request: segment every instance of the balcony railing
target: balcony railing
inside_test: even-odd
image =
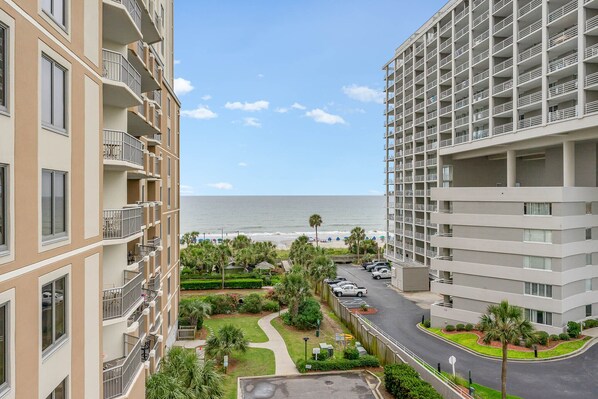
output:
[[[571,65],[577,64],[578,60],[578,56],[577,52],[576,52],[560,58],[552,61],[549,63],[548,72],[551,73],[562,69],[567,67]]]
[[[495,53],[509,46],[512,46],[513,42],[513,36],[509,36],[509,37],[494,45],[493,48],[493,52]]]
[[[493,70],[495,74],[500,72],[504,70],[513,66],[513,58],[510,58],[506,60],[495,65]]]
[[[501,0],[494,4],[493,8],[493,12],[496,12],[501,9],[508,4],[509,4],[513,1],[511,0]]]
[[[125,132],[104,129],[103,134],[103,155],[105,160],[111,160],[129,162],[140,166],[144,166],[143,153],[143,143]]]
[[[144,276],[141,273],[129,271],[124,271],[124,284],[122,287],[107,289],[103,290],[103,319],[107,320],[124,316],[141,297],[141,284]]]
[[[585,59],[590,58],[595,56],[598,55],[598,43],[585,48]]]
[[[103,49],[103,76],[108,79],[126,84],[137,96],[141,97],[141,76],[122,54],[112,51]]]
[[[518,17],[520,18],[527,14],[537,7],[541,5],[542,1],[543,0],[532,0],[527,4],[518,9]]]
[[[509,90],[513,88],[513,80],[509,80],[502,83],[498,84],[493,87],[493,94],[495,95],[504,91]]]
[[[524,73],[519,76],[519,84],[523,84],[538,78],[542,76],[542,67],[539,67],[535,69]]]
[[[519,129],[523,129],[539,125],[542,123],[542,117],[541,115],[537,115],[532,117],[521,120],[518,121],[518,127]]]
[[[577,79],[575,79],[563,83],[561,84],[550,87],[548,91],[549,97],[550,98],[572,92],[577,90]]]
[[[103,385],[104,399],[111,399],[125,394],[129,387],[141,363],[141,342],[138,338],[125,334],[124,339],[125,357],[114,361],[104,363],[103,368]]]
[[[566,119],[573,118],[578,116],[578,107],[576,106],[572,106],[574,107],[571,107],[560,110],[553,111],[548,113],[548,122],[552,122]]]
[[[573,38],[576,38],[578,34],[578,27],[575,25],[564,31],[560,33],[554,35],[549,38],[548,43],[548,47],[549,49],[561,44]]]
[[[588,31],[594,29],[598,26],[598,15],[596,15],[586,20],[585,27],[586,31]]]
[[[585,113],[587,114],[591,113],[598,112],[598,101],[592,101],[594,102],[590,102],[586,103],[585,108]]]
[[[141,8],[136,0],[110,0],[113,2],[123,5],[127,10],[132,19],[139,30],[141,30]]]
[[[500,114],[504,112],[512,111],[513,107],[513,102],[511,101],[495,106],[493,109],[493,112],[496,116],[496,114]]]
[[[521,107],[521,106],[525,106],[538,102],[542,100],[542,93],[543,92],[540,91],[525,95],[519,97],[518,105]]]
[[[553,11],[548,15],[548,23],[550,23],[577,9],[578,5],[578,1],[576,0],[572,0],[572,1]]]
[[[542,43],[535,45],[519,53],[519,62],[522,62],[531,58],[541,53],[542,49]]]
[[[505,124],[494,127],[494,135],[498,135],[513,131],[513,123],[511,122]]]
[[[526,37],[542,28],[542,22],[543,21],[539,20],[527,26],[520,29],[519,31],[518,40],[520,40]]]
[[[141,232],[143,212],[142,207],[135,207],[133,208],[103,210],[103,239],[122,239]]]
[[[585,81],[585,86],[587,87],[592,86],[598,84],[598,72],[594,72],[586,76]]]
[[[494,29],[494,33],[498,32],[513,22],[513,17],[514,16],[510,15],[499,22],[495,24]]]

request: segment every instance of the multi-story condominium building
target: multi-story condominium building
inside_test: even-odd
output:
[[[0,0],[0,398],[144,398],[145,378],[157,369],[166,348],[176,338],[178,301],[179,215],[179,103],[173,91],[173,0]]]
[[[460,322],[476,323],[489,304],[505,299],[525,309],[526,317],[545,331],[559,332],[567,322],[598,316],[598,0],[463,0],[449,2],[397,50],[393,59],[386,66],[386,141],[389,244],[386,255],[395,262],[413,261],[430,265],[437,275],[430,288],[444,299],[431,307],[432,324],[438,326]]]

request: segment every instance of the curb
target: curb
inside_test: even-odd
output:
[[[572,358],[584,353],[594,345],[598,343],[598,337],[594,337],[589,340],[580,348],[575,351],[570,353],[549,358],[533,360],[525,359],[515,359],[509,358],[508,361],[510,362],[527,363],[531,364],[536,363],[540,363],[553,362]],[[419,330],[427,334],[478,357],[498,361],[502,361],[501,358],[483,354],[481,354],[471,349],[447,339],[434,333],[429,331],[418,323],[416,326]]]
[[[379,399],[383,399],[384,397],[380,392],[380,390],[379,389],[382,383],[381,379],[376,375],[370,371],[369,370],[365,370],[365,372],[369,374],[375,378],[378,382],[375,388],[374,389],[374,393]]]

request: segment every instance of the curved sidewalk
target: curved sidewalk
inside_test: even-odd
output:
[[[258,320],[258,324],[268,337],[269,341],[264,343],[250,343],[249,346],[253,348],[260,348],[272,350],[275,356],[275,373],[277,376],[284,375],[295,375],[299,373],[289,354],[285,343],[282,337],[275,328],[271,325],[271,321],[279,315],[277,311]]]

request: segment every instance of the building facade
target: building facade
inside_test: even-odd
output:
[[[179,103],[173,91],[173,0],[0,0],[0,398],[145,398],[145,377],[157,370],[165,350],[176,338],[178,300],[179,216]]]
[[[567,322],[598,316],[598,0],[479,0],[449,2],[396,51],[395,57],[385,66],[387,87],[386,152],[389,244],[386,256],[397,262],[413,261],[429,265],[434,273],[431,289],[443,298],[431,307],[431,317],[433,326],[477,321],[488,305],[506,299],[525,310],[526,317],[542,330],[560,333]]]

